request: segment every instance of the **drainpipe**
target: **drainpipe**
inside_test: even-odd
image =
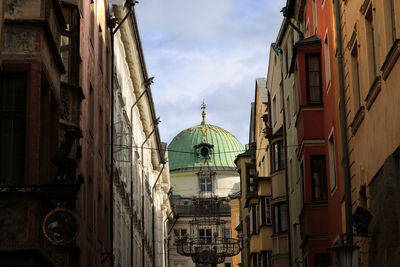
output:
[[[336,44],[337,48],[336,55],[338,60],[338,64],[340,95],[340,117],[341,139],[341,143],[343,154],[342,164],[344,171],[344,190],[346,225],[346,230],[347,244],[353,244],[352,212],[351,195],[351,188],[350,173],[348,151],[347,135],[346,110],[345,96],[344,85],[344,77],[342,51],[342,37],[341,26],[340,9],[340,5],[339,0],[334,0],[334,10],[336,33]]]
[[[158,176],[152,188],[152,196],[153,200],[152,211],[152,231],[153,235],[152,235],[153,253],[153,260],[152,258],[153,263],[153,267],[155,267],[155,215],[154,198],[154,190],[157,183],[165,167],[165,162],[162,162],[163,165],[161,171],[160,171]]]
[[[169,252],[169,238],[168,236],[169,232],[168,232],[166,237],[165,240],[167,242],[164,242],[164,247],[165,245],[164,252],[164,266],[168,266],[168,262],[169,262],[168,258]],[[169,217],[172,213],[173,212],[171,209],[171,211],[167,216],[163,223],[164,229],[167,229],[166,224],[167,221]],[[167,250],[167,255],[165,254],[165,250]]]
[[[175,220],[173,224],[169,230],[167,235],[167,239],[169,237],[171,232],[175,226],[179,218],[179,216],[177,213],[175,216]],[[169,261],[170,256],[169,253],[170,255],[169,250],[169,238],[168,240],[167,253],[168,267],[169,267],[170,263],[169,265],[170,262]],[[170,214],[173,212],[172,210]]]
[[[286,193],[287,212],[288,216],[288,233],[289,265],[291,267],[292,265],[292,256],[291,237],[291,232],[292,232],[291,228],[290,207],[290,203],[289,198],[290,194],[288,178],[288,152],[286,130],[286,124],[285,107],[285,103],[284,99],[282,99],[283,105],[282,103],[283,111],[283,138],[285,150],[285,171]],[[284,96],[283,78],[283,74],[281,70],[281,92],[282,90],[281,95]]]
[[[160,122],[159,118],[157,118],[153,123],[154,126],[152,131],[146,138],[142,144],[141,148],[142,160],[142,166],[143,164],[142,171],[142,209],[141,213],[142,225],[142,265],[145,266],[144,262],[145,258],[145,249],[144,228],[144,195],[145,190],[144,181],[144,146],[148,140],[152,135],[155,131],[159,122]]]
[[[110,126],[111,130],[110,139],[111,148],[110,159],[110,183],[109,187],[110,195],[110,201],[109,205],[110,211],[110,247],[111,261],[110,266],[113,267],[114,265],[114,246],[113,242],[114,237],[113,230],[114,215],[113,204],[113,184],[114,164],[113,160],[114,146],[114,36],[115,34],[131,13],[136,2],[136,1],[132,2],[132,0],[127,0],[126,2],[128,9],[128,11],[124,18],[119,22],[118,22],[116,18],[109,17],[108,26],[110,28],[111,50],[111,85],[110,92],[111,90],[110,103]]]

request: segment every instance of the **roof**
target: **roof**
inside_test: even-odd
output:
[[[320,46],[321,44],[321,37],[317,35],[314,35],[307,38],[301,40],[295,43],[294,47],[293,45],[293,50],[292,55],[293,53],[292,59],[290,64],[289,73],[294,73],[294,70],[296,59],[298,49],[304,47],[316,46]]]
[[[236,156],[244,151],[243,147],[233,134],[219,127],[205,123],[187,129],[180,132],[171,142],[168,148],[169,162],[170,172],[187,171],[197,171],[202,169],[207,170],[236,170],[236,166],[234,163]],[[205,147],[210,150],[206,158],[200,154],[200,148]]]

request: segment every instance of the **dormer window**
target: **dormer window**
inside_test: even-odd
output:
[[[214,149],[214,145],[213,145],[206,143],[201,143],[195,146],[194,147],[196,155],[201,159],[207,160],[211,158],[210,157]]]

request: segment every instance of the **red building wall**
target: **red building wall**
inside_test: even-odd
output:
[[[303,251],[308,261],[309,266],[315,266],[315,253],[330,253],[327,248],[333,245],[341,238],[342,231],[341,202],[341,185],[340,146],[340,140],[338,124],[339,113],[338,84],[335,64],[336,60],[333,29],[333,7],[331,1],[324,1],[323,6],[321,1],[316,1],[313,9],[313,1],[306,1],[302,22],[306,38],[318,35],[321,41],[319,49],[315,49],[315,45],[308,44],[297,47],[297,73],[300,83],[300,103],[303,109],[297,122],[299,148],[304,140],[322,140],[318,143],[312,142],[301,151],[304,159],[304,199],[305,203],[302,214],[303,228],[302,235],[307,236],[325,235],[328,239],[318,242],[312,241],[308,238],[303,239]],[[305,57],[306,53],[319,53],[322,61],[320,66],[322,83],[322,102],[319,107],[307,105],[307,86]],[[325,155],[326,165],[327,203],[323,204],[312,203],[312,182],[310,160],[310,155]],[[333,130],[335,152],[336,186],[332,191],[330,187],[329,137]],[[329,59],[325,58],[325,37],[327,33],[329,50]],[[329,62],[330,84],[327,80],[326,69],[327,59]],[[314,33],[314,25],[318,26]],[[309,36],[307,34],[307,21],[308,27]],[[312,19],[317,18],[317,23]],[[312,13],[316,11],[316,16]]]

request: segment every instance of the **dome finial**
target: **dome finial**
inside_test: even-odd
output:
[[[206,110],[206,105],[204,100],[203,98],[203,102],[201,108],[203,110],[202,113],[202,123],[201,123],[202,125],[206,124],[206,113],[205,108]]]

